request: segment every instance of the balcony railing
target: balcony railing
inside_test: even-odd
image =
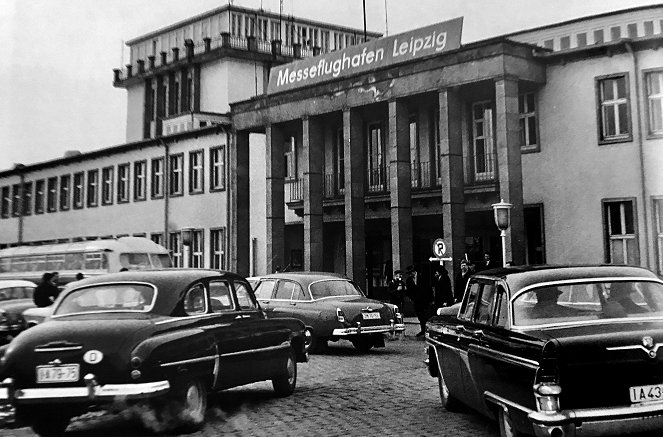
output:
[[[293,180],[286,180],[284,187],[284,195],[286,203],[290,203],[303,201],[303,179],[295,179]]]
[[[366,178],[366,190],[367,194],[376,194],[385,193],[389,191],[389,167],[385,166],[369,169],[367,169]]]
[[[411,162],[411,187],[416,190],[419,189],[425,190],[426,189],[437,188],[441,186],[441,178],[436,173],[434,167],[434,163],[425,161],[425,162]]]
[[[336,174],[324,174],[324,198],[328,199],[341,198],[344,194],[344,178],[342,175],[334,173]]]

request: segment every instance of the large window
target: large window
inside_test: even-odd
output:
[[[226,269],[226,244],[225,235],[226,233],[225,228],[219,228],[217,229],[211,229],[210,234],[210,247],[211,263],[210,267],[213,269]]]
[[[494,138],[494,133],[492,117],[492,107],[489,101],[473,103],[472,108],[472,148],[471,152],[473,165],[474,177],[475,182],[491,181],[495,179],[495,161]]]
[[[634,200],[619,200],[617,201],[604,201],[604,222],[606,253],[606,262],[613,264],[630,264],[635,265],[639,264],[639,256],[637,244],[637,235],[636,230]]]
[[[52,177],[47,179],[47,212],[55,212],[57,208],[57,177]]]
[[[385,154],[385,147],[381,123],[371,123],[368,127],[367,155],[368,175],[368,192],[378,192],[384,190],[386,181]]]
[[[519,95],[519,119],[520,123],[521,145],[522,148],[527,150],[532,149],[536,149],[538,145],[537,125],[536,116],[536,104],[535,93],[527,93]]]
[[[333,196],[344,193],[345,183],[345,161],[344,136],[344,132],[342,127],[336,129],[334,138],[333,149],[334,168],[333,169],[333,190],[330,194]]]
[[[127,164],[118,164],[118,173],[117,196],[117,203],[125,203],[129,201],[129,192],[130,170],[130,166],[127,162]]]
[[[203,183],[204,177],[203,154],[203,150],[189,152],[189,193],[199,193],[203,192],[204,188]]]
[[[223,190],[226,188],[225,171],[225,146],[221,146],[210,149],[210,190]]]
[[[71,194],[71,175],[62,175],[60,178],[60,198],[59,196],[60,204],[60,210],[70,210]]]
[[[73,199],[73,206],[75,209],[79,209],[83,208],[84,204],[84,172],[78,172],[74,174]]]
[[[94,207],[98,205],[99,201],[99,169],[88,170],[87,177],[87,207]]]
[[[102,169],[102,204],[107,205],[112,204],[113,200],[113,187],[114,177],[113,173],[114,171],[113,167],[107,167]]]
[[[286,179],[293,180],[297,178],[296,153],[296,141],[295,137],[291,137],[284,143],[284,158],[285,172],[284,174]]]
[[[436,183],[437,186],[441,185],[442,179],[442,157],[440,147],[440,124],[439,120],[440,116],[440,112],[437,110],[431,110],[429,114],[429,121],[430,130],[429,134],[431,155],[431,160],[434,164],[433,170]]]
[[[178,154],[170,156],[169,167],[169,173],[170,177],[169,184],[169,195],[179,195],[183,194],[183,154]]]
[[[152,241],[157,244],[162,245],[164,245],[164,240],[163,233],[151,233],[150,236],[151,241]]]
[[[146,183],[147,163],[145,160],[134,162],[134,201],[146,200]]]
[[[7,218],[9,217],[11,205],[10,188],[9,186],[3,186],[2,191],[1,208],[0,215],[3,218]]]
[[[605,143],[627,141],[631,140],[630,121],[630,112],[628,94],[628,82],[626,74],[597,79],[599,107],[599,138],[601,142]]]
[[[409,143],[410,151],[411,173],[411,186],[414,188],[419,188],[422,181],[419,145],[418,132],[418,121],[416,115],[411,115],[409,118]]]
[[[21,189],[20,184],[14,184],[12,187],[12,216],[16,217],[19,216],[20,207],[21,203]]]
[[[657,265],[658,267],[657,272],[659,275],[663,275],[663,198],[655,198],[654,201],[654,214],[655,226],[654,230],[655,234],[657,255]]]
[[[182,267],[182,256],[181,233],[179,232],[171,232],[169,235],[169,248],[171,252],[173,267]]]
[[[190,267],[195,268],[202,268],[204,261],[203,231],[202,229],[192,230],[190,249]]]
[[[663,71],[654,71],[646,74],[646,81],[648,105],[648,131],[650,135],[663,135]]]
[[[33,187],[33,182],[25,182],[23,187],[23,191],[22,214],[24,216],[31,215],[32,211]]]
[[[45,187],[45,180],[41,179],[36,181],[35,184],[34,208],[35,214],[42,214],[44,211]]]
[[[151,194],[152,198],[159,198],[163,196],[164,184],[164,158],[154,158],[151,162]]]

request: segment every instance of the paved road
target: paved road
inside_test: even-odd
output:
[[[207,422],[203,430],[190,436],[216,436],[221,434],[239,436],[307,436],[312,435],[335,436],[423,436],[427,435],[463,437],[495,437],[499,434],[495,424],[473,413],[461,414],[449,414],[440,407],[436,381],[428,375],[422,362],[424,342],[413,335],[417,326],[408,324],[407,336],[400,340],[388,341],[385,348],[373,350],[365,355],[356,352],[349,342],[332,343],[325,353],[311,356],[309,363],[299,365],[298,385],[295,394],[287,398],[275,398],[270,383],[259,383],[223,392],[210,397]],[[154,435],[126,418],[126,414],[97,414],[88,415],[73,421],[66,436],[77,437],[88,436],[133,437]],[[34,436],[28,428],[0,430],[2,436]]]

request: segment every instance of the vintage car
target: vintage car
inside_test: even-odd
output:
[[[53,313],[43,322],[19,334],[8,346],[0,362],[0,400],[8,401],[15,406],[17,424],[30,425],[39,435],[58,435],[63,433],[72,417],[86,412],[91,408],[123,408],[127,406],[152,411],[158,432],[171,429],[194,430],[203,425],[208,392],[270,379],[277,396],[287,396],[295,390],[298,363],[308,360],[304,347],[304,324],[293,318],[267,319],[245,279],[233,273],[199,269],[170,269],[163,270],[113,273],[83,280],[62,292],[53,305]]]
[[[24,280],[0,280],[0,344],[5,344],[12,340],[18,333],[27,328],[27,323],[23,316],[23,312],[27,309],[35,307],[33,300],[33,293],[36,286],[33,282]]]
[[[349,340],[357,350],[365,352],[374,347],[385,347],[384,334],[400,334],[406,329],[398,306],[366,298],[358,286],[346,277],[337,274],[320,272],[286,272],[248,279],[254,287],[256,295],[268,317],[294,317],[303,321],[306,326],[307,350],[314,352],[325,348],[328,341]]]
[[[663,282],[647,269],[625,266],[532,266],[497,269],[475,274],[469,281],[462,303],[455,314],[434,316],[427,323],[426,332],[428,369],[432,377],[437,377],[442,404],[450,411],[463,404],[498,420],[502,437],[528,434],[556,437],[581,435],[585,436],[659,430],[663,427],[663,356]]]

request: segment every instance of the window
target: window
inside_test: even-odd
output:
[[[367,159],[368,171],[368,192],[378,192],[383,190],[386,182],[385,153],[385,147],[383,139],[382,127],[382,123],[373,123],[368,125],[368,139],[367,143],[368,149]]]
[[[655,246],[657,251],[657,263],[658,269],[657,273],[660,275],[663,275],[663,198],[654,199],[654,216],[655,224],[654,229],[656,242]]]
[[[285,178],[288,179],[293,180],[297,178],[296,157],[296,141],[295,137],[291,137],[284,143],[284,152],[285,160],[284,158],[285,170]]]
[[[33,186],[33,182],[25,182],[23,188],[23,192],[22,215],[24,216],[31,215],[32,211],[32,200],[33,192],[32,194]]]
[[[615,41],[621,38],[621,27],[617,26],[615,26],[610,28],[611,40],[614,41]]]
[[[151,194],[152,198],[159,198],[163,196],[164,182],[164,158],[154,158],[151,162]]]
[[[203,230],[193,230],[191,235],[190,252],[190,267],[195,268],[203,268],[204,258],[203,234]]]
[[[194,151],[189,153],[189,193],[199,193],[203,192],[204,188],[203,183],[204,178],[203,155],[203,151]]]
[[[169,183],[169,196],[177,195],[181,195],[183,188],[183,154],[179,154],[170,156],[169,167],[170,178]]]
[[[221,146],[210,149],[210,190],[223,190],[226,188],[225,171],[225,146]]]
[[[271,299],[272,294],[277,281],[273,280],[265,280],[260,282],[258,286],[255,290],[255,297],[261,300],[264,299]]]
[[[42,214],[44,211],[45,187],[45,180],[41,179],[36,181],[35,184],[34,210],[35,214]]]
[[[411,115],[409,119],[409,144],[410,150],[411,172],[411,186],[414,188],[418,188],[421,181],[421,166],[419,152],[418,129],[418,123],[416,115]]]
[[[459,317],[466,320],[470,320],[472,317],[476,303],[477,298],[481,284],[477,282],[474,282],[469,284],[466,294],[467,296],[463,302]]]
[[[220,312],[234,309],[234,304],[233,304],[231,291],[227,281],[220,281],[214,280],[209,282],[209,288],[211,308],[213,312]]]
[[[129,190],[130,166],[127,162],[127,164],[118,164],[118,173],[117,196],[117,203],[125,203],[129,201]]]
[[[439,121],[440,115],[439,110],[431,110],[429,114],[429,125],[430,129],[429,136],[431,143],[429,146],[432,154],[431,160],[434,166],[434,175],[436,183],[436,186],[440,186],[442,182],[442,160],[440,140],[440,126]]]
[[[537,134],[536,111],[536,101],[534,93],[519,94],[519,113],[521,142],[521,147],[528,149],[537,147]]]
[[[226,238],[225,236],[226,232],[225,228],[210,229],[210,239],[211,263],[210,267],[213,269],[226,269]]]
[[[654,71],[646,74],[646,87],[648,107],[648,131],[650,135],[663,135],[663,71]]]
[[[94,169],[87,172],[87,207],[96,207],[99,202],[99,173],[98,169]]]
[[[566,50],[570,48],[570,36],[564,36],[560,38],[560,50]]]
[[[113,200],[113,171],[114,171],[113,167],[107,167],[102,169],[102,204],[107,205],[112,204]]]
[[[11,202],[10,193],[10,187],[5,185],[2,189],[1,209],[0,214],[1,218],[8,218],[10,213]]]
[[[69,210],[70,206],[71,199],[70,195],[71,187],[71,175],[64,175],[60,177],[60,210]]]
[[[21,201],[21,195],[20,184],[14,184],[12,187],[12,195],[11,208],[13,217],[18,217],[20,209]]]
[[[143,160],[144,161],[138,161],[134,163],[134,201],[146,200],[146,184],[147,162]]]
[[[47,212],[55,212],[57,207],[57,180],[56,176],[51,178],[48,178],[47,183]]]
[[[75,209],[79,209],[83,208],[84,196],[84,172],[78,172],[74,174],[73,199],[73,206]]]
[[[471,150],[474,174],[475,182],[490,181],[495,178],[495,160],[492,113],[491,103],[487,101],[472,104],[472,150]]]
[[[626,74],[619,75],[598,79],[599,119],[599,137],[601,142],[614,142],[627,141],[631,140],[630,129],[630,112],[628,96],[628,83]]]
[[[477,303],[477,309],[475,319],[476,323],[488,324],[492,324],[492,318],[494,310],[495,299],[496,297],[494,284],[483,284],[482,289],[481,296]]]
[[[627,33],[629,38],[633,38],[637,37],[637,25],[636,23],[632,23],[627,25]]]
[[[181,236],[180,232],[171,232],[169,236],[169,246],[171,253],[173,267],[182,267],[182,257]]]
[[[631,200],[623,201],[604,201],[604,223],[606,250],[606,262],[613,264],[627,264],[636,265],[639,263],[639,259],[634,211],[634,202]]]
[[[334,161],[334,175],[333,173],[334,190],[331,194],[335,195],[344,193],[345,182],[344,149],[344,137],[343,128],[341,127],[336,129],[336,134],[334,137],[333,151]]]
[[[149,235],[151,240],[152,241],[157,244],[162,245],[163,245],[164,241],[163,237],[163,233],[153,233]]]
[[[651,36],[653,33],[653,21],[645,21],[644,24],[644,35],[647,36]]]
[[[600,44],[604,42],[604,33],[603,29],[597,29],[596,31],[595,29],[593,33],[594,37],[594,43],[596,44]]]
[[[241,310],[254,310],[258,308],[256,302],[251,294],[247,285],[241,282],[235,282],[234,285],[237,299],[239,306]]]
[[[587,45],[587,34],[583,32],[576,35],[577,47],[583,47]]]
[[[205,293],[205,289],[202,284],[196,284],[189,290],[188,290],[184,299],[184,310],[187,315],[194,315],[203,314],[207,312],[207,305]]]

